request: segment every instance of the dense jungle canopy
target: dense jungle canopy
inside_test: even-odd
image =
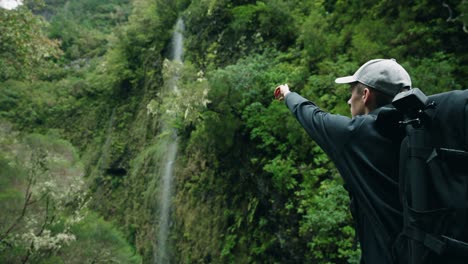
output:
[[[161,167],[165,156],[165,143],[171,136],[166,127],[177,131],[178,148],[175,164],[167,254],[171,263],[358,263],[360,254],[348,205],[349,199],[337,170],[322,151],[307,135],[282,103],[273,99],[273,89],[282,82],[328,111],[349,116],[348,88],[334,84],[335,77],[350,75],[363,63],[374,58],[395,58],[409,71],[414,86],[429,94],[466,88],[468,84],[468,0],[427,1],[349,0],[262,0],[29,0],[15,10],[0,9],[0,263],[154,263],[157,258]],[[185,22],[183,64],[171,62],[171,37],[179,17]],[[173,74],[178,76],[178,93],[167,92]]]

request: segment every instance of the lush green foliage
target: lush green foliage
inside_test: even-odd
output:
[[[349,109],[345,103],[348,95],[347,87],[338,87],[332,83],[336,77],[350,74],[362,63],[374,57],[395,57],[407,68],[413,78],[413,83],[429,94],[466,87],[466,79],[459,72],[466,60],[466,48],[459,48],[466,35],[460,24],[445,20],[447,14],[439,4],[422,2],[413,4],[367,1],[308,2],[298,1],[194,1],[185,12],[188,29],[187,58],[205,71],[209,84],[208,105],[198,122],[186,124],[186,129],[190,129],[188,145],[184,154],[187,171],[182,172],[180,187],[176,206],[191,210],[182,203],[193,204],[201,199],[215,210],[206,213],[203,205],[190,211],[200,218],[212,218],[212,214],[218,214],[217,225],[212,225],[207,233],[219,236],[223,243],[216,242],[208,245],[219,247],[220,255],[207,249],[206,241],[197,241],[194,236],[207,226],[193,226],[192,221],[181,221],[179,235],[184,238],[180,243],[181,248],[188,248],[181,260],[197,261],[203,258],[219,262],[283,262],[354,263],[358,262],[359,250],[354,245],[354,232],[347,206],[347,196],[341,185],[338,174],[326,157],[308,138],[282,105],[272,101],[271,92],[277,84],[287,82],[297,91],[316,102],[323,108],[333,112],[348,115]],[[453,12],[452,16],[459,16],[464,3],[447,3]],[[436,75],[427,74],[430,68],[437,71]],[[183,218],[183,211],[177,214],[177,219]],[[219,207],[224,208],[224,214],[219,214]],[[428,24],[435,25],[432,29],[426,28]],[[275,30],[270,36],[267,30]],[[187,194],[192,195],[192,203]]]
[[[7,10],[0,8],[0,81],[4,81],[8,79],[15,79],[19,80],[30,79],[35,79],[47,74],[47,68],[55,66],[50,60],[61,56],[61,51],[58,47],[58,42],[47,38],[43,28],[46,23],[42,18],[35,16],[26,7],[22,7],[15,10]]]
[[[87,59],[98,56],[102,56],[106,51],[108,40],[108,35],[114,27],[122,24],[126,22],[129,15],[130,5],[128,1],[112,0],[104,0],[100,1],[91,0],[87,1],[69,1],[65,3],[51,3],[45,7],[42,11],[46,13],[54,13],[50,18],[49,38],[60,40],[62,49],[65,51],[64,59],[68,60]],[[55,8],[54,10],[50,10],[46,7]],[[62,6],[62,8],[56,8],[58,6]]]
[[[34,13],[23,7],[15,11],[0,10],[0,207],[8,212],[0,217],[0,262],[72,263],[77,260],[92,262],[150,263],[155,259],[160,173],[172,127],[178,131],[179,151],[177,161],[169,253],[175,263],[358,263],[359,247],[355,245],[353,223],[347,206],[348,197],[338,173],[327,157],[307,135],[282,103],[272,100],[274,86],[285,83],[326,110],[345,115],[349,112],[347,104],[348,89],[333,83],[335,77],[352,74],[360,64],[374,57],[396,58],[410,73],[414,85],[429,94],[467,87],[466,1],[375,1],[197,0],[77,1],[47,0],[45,6],[30,4]],[[186,23],[184,64],[168,61],[172,28],[179,16]],[[174,75],[178,76],[178,93],[168,92]]]

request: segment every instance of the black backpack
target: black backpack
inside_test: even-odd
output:
[[[399,263],[417,264],[422,263],[468,263],[468,90],[447,92],[426,97],[418,88],[397,95],[391,104],[400,112],[404,114],[405,118],[401,123],[407,129],[401,144],[400,157],[400,196],[403,208],[403,230],[394,245],[394,255]]]

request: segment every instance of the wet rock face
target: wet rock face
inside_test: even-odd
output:
[[[107,174],[115,176],[125,176],[127,174],[127,170],[123,168],[107,168],[106,170],[105,168],[106,174]]]

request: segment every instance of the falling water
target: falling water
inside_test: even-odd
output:
[[[183,50],[183,36],[184,26],[183,19],[179,18],[176,24],[176,26],[173,34],[172,43],[173,46],[172,53],[173,51],[172,58],[175,61],[182,62]]]
[[[172,55],[171,53],[172,61],[175,63],[176,67],[182,65],[183,53],[183,37],[184,25],[183,20],[179,18],[176,24],[172,39],[171,46],[172,44]],[[177,84],[179,77],[179,69],[177,69],[169,82],[169,86],[171,87],[172,91],[178,93],[178,89]]]
[[[159,229],[157,239],[157,248],[155,251],[155,263],[159,264],[166,263],[170,263],[170,258],[168,250],[168,239],[170,224],[170,212],[172,193],[173,172],[173,168],[177,153],[177,147],[178,143],[177,136],[177,131],[173,129],[167,143],[167,147],[164,168],[161,179],[160,188],[161,197],[159,203],[160,216],[159,217]],[[178,19],[173,35],[172,42],[172,60],[176,62],[182,63],[183,49],[183,35],[182,35],[184,28],[183,19]],[[171,83],[171,92],[178,92],[177,83],[178,76],[176,72]],[[164,129],[168,129],[164,123]]]
[[[168,251],[168,242],[170,215],[170,208],[172,193],[172,187],[173,169],[174,161],[176,157],[177,149],[177,139],[174,139],[174,141],[169,143],[167,151],[166,163],[165,163],[162,180],[160,205],[160,214],[159,229],[157,241],[157,251],[156,262],[157,264],[166,263],[170,263]]]

